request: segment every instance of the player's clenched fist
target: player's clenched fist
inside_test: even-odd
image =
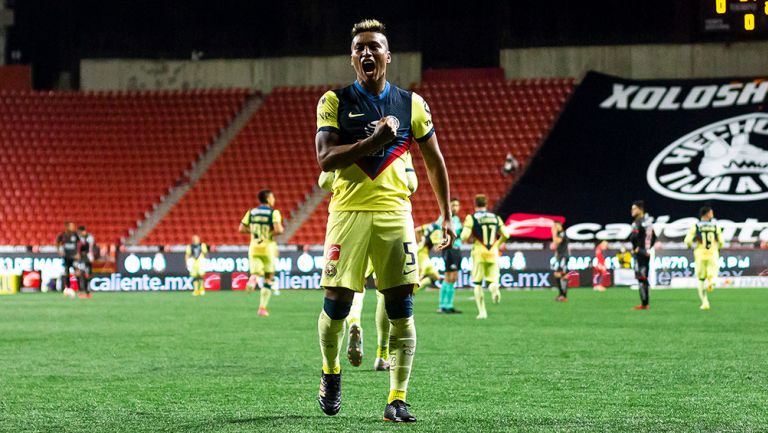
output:
[[[386,116],[379,120],[376,125],[371,139],[378,145],[383,146],[393,141],[396,137],[396,131],[399,126],[399,122],[397,118],[393,116]]]

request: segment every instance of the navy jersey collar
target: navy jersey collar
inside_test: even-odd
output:
[[[378,95],[373,95],[368,92],[360,85],[359,81],[355,80],[354,85],[356,89],[357,89],[372,101],[380,101],[384,99],[388,94],[390,90],[390,84],[388,81],[385,83],[385,87],[383,91]]]

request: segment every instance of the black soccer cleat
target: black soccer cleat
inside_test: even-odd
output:
[[[416,418],[408,412],[408,408],[410,405],[401,400],[394,400],[386,406],[384,413],[384,421],[401,422],[415,422]]]
[[[327,415],[331,416],[335,415],[339,412],[341,405],[341,373],[337,374],[328,374],[322,373],[321,378],[320,387],[318,395],[318,402],[323,412]]]

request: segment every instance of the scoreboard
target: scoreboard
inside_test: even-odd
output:
[[[768,35],[768,0],[701,0],[699,3],[701,8],[700,13],[701,18],[700,29],[703,33],[713,35],[732,35],[737,37],[764,36]]]

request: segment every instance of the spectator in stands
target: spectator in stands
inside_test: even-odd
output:
[[[519,167],[519,163],[512,153],[507,153],[505,161],[501,171],[502,171],[502,175],[507,176],[512,173],[517,171]]]
[[[607,288],[603,285],[608,275],[607,269],[605,263],[604,251],[608,248],[608,242],[605,240],[601,240],[598,244],[595,251],[595,262],[593,272],[593,289],[600,292],[604,292]]]
[[[65,296],[73,296],[74,294],[70,286],[70,282],[71,274],[75,271],[74,267],[75,261],[79,259],[79,239],[75,229],[75,224],[70,221],[65,221],[65,231],[58,235],[56,239],[56,245],[59,256],[63,258],[63,263],[62,286]]]
[[[94,237],[87,231],[85,226],[80,226],[77,233],[79,241],[78,248],[79,259],[76,263],[76,274],[78,278],[78,285],[80,292],[79,297],[88,299],[92,298],[89,285],[92,271],[92,264],[94,256],[94,248],[95,244]]]

